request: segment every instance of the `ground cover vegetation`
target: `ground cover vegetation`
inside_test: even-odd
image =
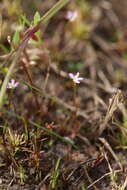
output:
[[[65,189],[70,190],[127,190],[127,163],[126,159],[127,153],[127,87],[127,14],[127,2],[123,0],[51,0],[0,0],[0,190],[61,190]]]

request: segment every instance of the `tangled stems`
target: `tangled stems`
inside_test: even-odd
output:
[[[3,99],[6,92],[6,88],[8,83],[10,79],[12,74],[13,74],[13,71],[19,59],[21,54],[27,45],[29,40],[33,35],[36,32],[40,29],[42,24],[47,23],[59,10],[67,4],[70,0],[60,0],[43,16],[42,17],[39,23],[35,26],[29,29],[28,31],[22,40],[17,49],[15,53],[15,56],[13,61],[11,65],[5,78],[0,91],[0,110],[3,106]]]

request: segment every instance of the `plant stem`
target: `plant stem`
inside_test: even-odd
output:
[[[46,23],[47,23],[47,21],[51,19],[59,10],[67,4],[70,0],[61,0],[55,4],[44,16],[43,15],[40,21]]]
[[[76,104],[76,96],[77,90],[77,86],[73,81],[73,96],[74,102],[74,106],[77,107]]]

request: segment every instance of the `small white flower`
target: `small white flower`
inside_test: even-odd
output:
[[[13,79],[12,78],[11,82],[8,83],[7,87],[8,89],[12,89],[16,88],[19,84],[19,82],[17,82]]]
[[[69,73],[69,77],[73,80],[74,83],[78,83],[79,84],[82,79],[83,81],[83,78],[81,77],[79,77],[79,72],[75,75],[71,73]]]
[[[34,61],[30,61],[29,64],[32,65],[36,65],[36,62]]]
[[[79,13],[75,10],[76,11],[68,11],[66,16],[66,20],[67,19],[71,22],[72,22],[77,18],[78,14]]]

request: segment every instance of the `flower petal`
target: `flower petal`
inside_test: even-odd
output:
[[[69,77],[73,79],[74,77],[75,76],[71,73],[69,73]]]

